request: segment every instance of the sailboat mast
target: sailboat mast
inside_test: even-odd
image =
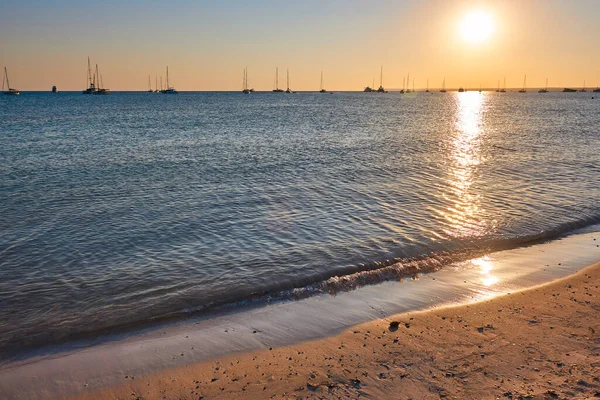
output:
[[[278,67],[276,67],[276,89],[279,89],[278,84]]]
[[[323,71],[321,71],[321,79],[320,86],[320,90],[323,90]]]
[[[429,81],[427,77],[426,91],[428,92],[429,91],[428,88],[429,87],[428,83]]]
[[[381,65],[380,78],[380,87],[383,87],[383,68]]]
[[[290,87],[289,82],[289,69],[287,69],[287,89],[289,90]]]
[[[10,86],[9,79],[7,71],[7,69],[5,66],[5,73],[7,85],[9,90],[10,90]],[[4,85],[4,81],[3,79],[3,83]]]
[[[548,78],[546,78],[546,88],[545,88],[547,92],[548,86]]]
[[[523,90],[525,90],[526,86],[526,76],[525,74],[524,79]]]
[[[403,92],[405,89],[405,79],[407,78],[403,77],[403,84],[402,88]]]
[[[92,76],[90,60],[89,55],[88,57],[88,78],[89,82],[88,83],[88,87],[91,87],[92,85]]]
[[[96,63],[96,67],[94,81],[94,87],[97,88],[100,83],[99,80],[98,66]]]
[[[169,85],[169,80],[168,65],[166,68],[166,82],[167,90],[170,86]]]

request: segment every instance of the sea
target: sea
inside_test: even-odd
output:
[[[24,350],[207,314],[215,310],[264,305],[344,292],[410,275],[440,271],[454,261],[558,238],[580,229],[600,223],[600,96],[590,93],[470,93],[284,93],[182,92],[177,95],[118,91],[106,96],[86,96],[79,93],[35,93],[0,97],[0,358],[8,358]]]

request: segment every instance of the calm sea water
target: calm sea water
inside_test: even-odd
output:
[[[142,93],[114,93],[109,96],[84,96],[78,93],[25,93],[18,97],[3,96],[0,101],[0,352],[28,345],[38,345],[105,329],[111,330],[225,304],[240,304],[255,299],[295,297],[361,283],[361,272],[419,256],[424,266],[444,251],[447,256],[517,246],[535,238],[550,238],[600,220],[600,96],[592,100],[592,94],[508,94],[470,92],[441,94],[300,94],[182,93],[177,96]],[[348,275],[341,283],[333,277]]]

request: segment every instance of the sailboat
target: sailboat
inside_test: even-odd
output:
[[[429,91],[428,87],[428,83],[429,81],[427,77],[427,80],[426,91],[424,91],[428,93]]]
[[[447,91],[445,87],[445,77],[443,80],[442,87],[440,91],[442,93],[446,93]]]
[[[546,84],[545,88],[539,90],[538,93],[548,93],[548,78],[546,78]]]
[[[9,79],[7,71],[7,69],[5,66],[4,70],[4,74],[2,86],[2,92],[6,95],[19,95],[20,91],[16,89],[10,87]],[[6,85],[8,90],[6,92],[5,89],[4,82],[6,79]]]
[[[277,93],[284,92],[282,88],[281,90],[278,86],[278,67],[276,67],[275,85],[275,89],[274,87],[273,92],[279,92]]]
[[[587,92],[585,85],[585,80],[584,83],[583,88],[578,91],[579,92],[583,92],[583,93]]]
[[[405,87],[406,83],[405,79],[407,78],[403,77],[403,81],[402,88],[399,93],[402,94],[406,93],[405,92]]]
[[[290,88],[289,81],[289,69],[287,69],[287,87],[285,92],[288,93],[293,93]]]
[[[155,76],[155,88],[154,92],[157,93],[159,92],[158,85],[158,76]]]
[[[408,73],[406,80],[406,93],[411,93],[411,90],[409,89],[410,81],[410,73]]]
[[[178,94],[178,91],[174,88],[169,86],[169,76],[168,65],[166,68],[166,89],[162,90],[161,89],[161,93],[166,94]]]
[[[364,87],[366,88],[362,91],[364,92],[373,92],[374,90],[374,77],[373,80],[372,86],[368,87],[370,86]]]
[[[91,69],[90,59],[88,55],[88,64],[87,75],[86,79],[88,86],[89,87],[82,92],[84,94],[90,94],[94,93],[98,90],[97,89],[95,81],[95,75],[92,74]]]
[[[151,77],[149,74],[148,81],[148,91],[146,92],[152,93],[154,92],[151,87]]]
[[[458,92],[462,93],[465,92],[465,89],[461,87],[458,89]]]
[[[523,88],[517,92],[521,93],[526,93],[526,76],[525,74],[524,79]]]
[[[506,79],[504,76],[504,85],[502,89],[500,89],[500,93],[505,93],[506,91]]]
[[[323,93],[327,93],[327,90],[324,89],[323,84],[323,71],[321,71],[321,76],[320,87],[320,91],[318,92]]]
[[[254,90],[248,87],[247,68],[248,67],[244,68],[243,84],[243,88],[242,93],[247,94],[253,93],[254,91]]]
[[[378,93],[386,93],[386,92],[382,84],[383,84],[383,69],[381,65],[380,80],[380,86],[377,90]]]
[[[595,93],[600,93],[600,87],[598,87],[592,91]]]
[[[496,92],[499,93],[500,91],[500,82],[498,79],[498,84]]]
[[[110,89],[107,89],[103,87],[103,83],[101,74],[99,74],[98,65],[96,64],[95,80],[98,84],[96,90],[91,94],[98,95],[105,95],[110,94]]]

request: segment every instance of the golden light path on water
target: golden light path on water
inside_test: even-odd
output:
[[[454,197],[452,201],[453,205],[446,210],[445,217],[450,223],[450,228],[445,232],[455,237],[477,237],[483,235],[491,228],[481,209],[481,194],[476,194],[471,188],[475,181],[477,171],[480,164],[485,161],[481,153],[481,147],[484,136],[483,116],[486,106],[487,94],[475,92],[456,93],[455,98],[456,109],[453,136],[450,146],[451,150],[450,183]],[[485,256],[471,261],[474,266],[478,268],[481,282],[484,286],[489,287],[498,283],[498,278],[492,275],[493,263],[489,256]]]
[[[482,116],[485,103],[485,95],[475,92],[457,93],[455,97],[456,108],[454,126],[450,143],[449,156],[450,161],[448,182],[452,195],[448,200],[452,203],[442,215],[450,223],[446,233],[453,237],[475,237],[483,235],[486,231],[486,221],[479,217],[480,213],[480,194],[476,194],[471,188],[474,182],[478,166],[483,160],[480,150],[482,138]]]

